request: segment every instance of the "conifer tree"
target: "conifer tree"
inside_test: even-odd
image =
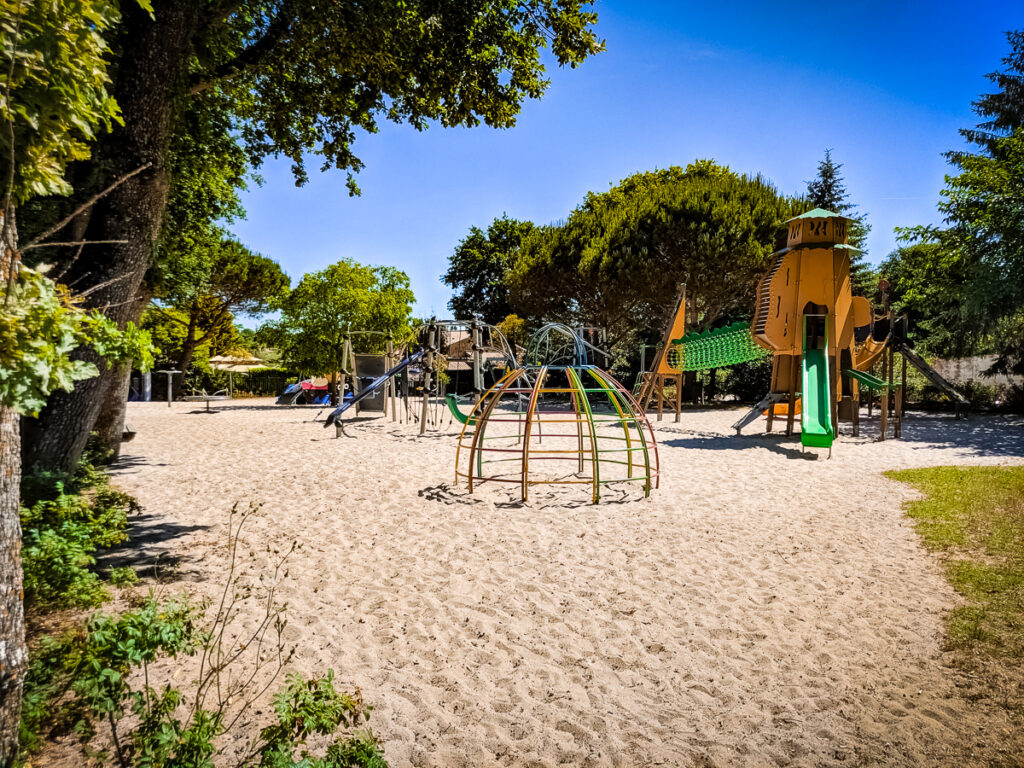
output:
[[[818,175],[807,183],[807,196],[811,208],[820,208],[843,215],[850,219],[848,243],[861,251],[852,255],[850,268],[853,291],[855,295],[869,295],[874,291],[875,273],[865,261],[867,236],[871,229],[864,214],[855,214],[856,205],[850,202],[844,179],[840,172],[844,164],[833,162],[831,148],[826,148],[824,158],[818,165]]]

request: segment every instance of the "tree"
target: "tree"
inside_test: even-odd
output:
[[[917,227],[900,230],[905,241],[938,244],[932,253],[943,269],[934,270],[937,287],[956,297],[962,308],[946,330],[961,335],[969,347],[990,343],[999,355],[993,371],[1024,373],[1024,218],[1020,203],[1024,195],[1024,29],[1007,33],[1012,50],[1003,60],[1006,70],[988,75],[1001,89],[995,93],[983,95],[974,104],[975,113],[986,119],[975,128],[960,131],[964,138],[979,148],[977,152],[955,151],[946,154],[957,173],[947,176],[939,207],[946,227]]]
[[[19,513],[21,464],[20,416],[37,412],[52,392],[99,373],[95,365],[68,357],[72,347],[85,343],[113,359],[144,355],[148,347],[142,334],[119,334],[111,325],[73,305],[66,292],[40,272],[21,265],[22,250],[47,244],[45,231],[35,242],[20,243],[15,208],[38,195],[67,194],[70,190],[64,174],[67,163],[85,158],[96,131],[105,129],[118,119],[117,108],[107,92],[107,45],[103,36],[117,20],[117,7],[103,0],[48,0],[44,2],[0,2],[0,44],[6,56],[0,81],[0,177],[3,181],[0,239],[0,282],[4,294],[0,310],[0,484],[0,766],[11,766],[16,760],[22,689],[27,654],[25,645]]]
[[[818,165],[818,175],[807,183],[808,210],[815,208],[820,208],[846,216],[850,221],[848,229],[848,243],[861,251],[851,256],[850,269],[852,289],[855,295],[870,296],[875,288],[875,275],[865,260],[867,237],[871,229],[864,214],[855,214],[856,205],[849,202],[849,196],[840,172],[843,164],[834,162],[832,158],[832,150],[827,148],[823,159]]]
[[[631,338],[632,329],[646,329],[655,341],[673,309],[680,282],[687,286],[688,305],[694,327],[710,327],[723,320],[749,314],[754,290],[776,245],[785,220],[799,211],[799,202],[783,196],[761,177],[744,176],[704,159],[686,167],[634,174],[606,193],[588,195],[563,226],[540,231],[524,243],[524,254],[511,274],[515,311],[526,316],[544,315],[607,328],[613,344]]]
[[[492,221],[485,232],[476,226],[472,227],[468,236],[459,243],[449,260],[449,268],[442,280],[456,291],[449,303],[457,319],[468,320],[478,313],[488,324],[496,324],[511,313],[510,290],[507,277],[519,255],[523,241],[535,228],[531,222],[516,221],[505,215]]]
[[[117,74],[111,90],[124,120],[95,144],[91,160],[75,168],[75,186],[84,196],[113,176],[149,163],[149,169],[108,196],[90,215],[73,223],[84,236],[100,241],[119,241],[73,261],[68,278],[91,290],[88,301],[120,323],[137,318],[141,308],[135,301],[160,232],[172,181],[169,145],[184,111],[210,100],[222,100],[253,167],[269,154],[289,157],[298,183],[306,179],[305,157],[319,155],[323,165],[355,173],[363,165],[351,149],[357,129],[373,134],[380,119],[409,124],[420,131],[430,125],[511,127],[525,98],[540,98],[547,85],[540,50],[549,46],[557,64],[575,66],[604,47],[591,29],[597,18],[582,0],[488,0],[328,3],[312,0],[243,0],[197,3],[186,0],[156,0],[152,14],[127,6],[116,38]],[[44,417],[45,429],[70,436],[65,446],[52,446],[36,454],[41,463],[61,468],[74,463],[81,437],[92,429],[110,377],[80,385],[72,396],[53,402]]]
[[[963,334],[962,329],[972,322],[972,313],[959,294],[949,289],[949,284],[963,281],[962,265],[935,241],[903,246],[895,249],[879,267],[879,273],[889,284],[890,305],[896,314],[906,314],[915,335],[915,343],[927,353],[943,357],[961,356],[978,350],[970,334]]]
[[[349,260],[343,260],[321,271],[305,274],[293,290],[274,305],[281,313],[280,320],[265,325],[258,336],[262,341],[279,348],[288,366],[313,375],[332,375],[348,367],[344,355],[344,342],[348,331],[377,331],[377,336],[354,335],[353,343],[357,351],[373,351],[382,349],[387,333],[400,342],[410,336],[411,305],[414,300],[407,274],[392,267],[368,267]]]
[[[180,312],[165,314],[169,321],[184,324],[185,332],[174,364],[183,374],[175,379],[179,383],[190,366],[197,346],[207,341],[226,327],[233,329],[233,317],[238,314],[257,315],[266,311],[288,290],[290,281],[276,261],[250,251],[234,239],[222,239],[206,252],[189,260],[192,266],[185,274],[167,282],[171,286],[165,299]],[[154,311],[163,311],[158,305]]]

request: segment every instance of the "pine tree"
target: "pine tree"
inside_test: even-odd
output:
[[[861,251],[851,255],[850,269],[853,294],[869,296],[874,292],[876,278],[875,272],[866,261],[866,240],[871,229],[864,214],[853,213],[858,206],[849,201],[843,177],[840,172],[843,164],[833,162],[830,148],[826,148],[824,158],[818,165],[818,176],[807,183],[807,198],[811,208],[820,208],[846,216],[850,221],[848,243]]]

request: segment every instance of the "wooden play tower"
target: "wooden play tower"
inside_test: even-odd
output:
[[[868,299],[852,295],[850,273],[851,254],[857,250],[848,244],[848,219],[823,209],[814,209],[788,221],[787,246],[773,255],[770,268],[759,284],[751,333],[756,343],[773,353],[771,388],[768,398],[767,429],[771,431],[774,416],[786,415],[786,435],[792,435],[797,409],[814,409],[818,429],[809,429],[806,413],[802,433],[806,445],[830,447],[841,414],[856,419],[857,380],[843,372],[867,369],[884,350],[884,344],[855,344],[854,329],[872,324],[873,314]]]

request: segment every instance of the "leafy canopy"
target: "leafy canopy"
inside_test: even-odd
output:
[[[481,315],[485,323],[496,324],[512,312],[510,292],[507,276],[519,255],[523,240],[531,234],[536,227],[530,222],[521,222],[504,215],[492,222],[485,231],[477,227],[471,227],[469,235],[460,242],[449,259],[449,267],[442,280],[456,291],[449,303],[457,319],[469,320],[475,314]]]
[[[350,148],[358,132],[376,133],[380,119],[408,123],[421,131],[434,121],[445,127],[485,124],[499,128],[511,127],[525,98],[540,98],[548,83],[540,51],[549,47],[557,63],[574,67],[603,48],[592,29],[597,17],[582,0],[461,0],[457,2],[371,0],[359,3],[325,3],[314,0],[245,0],[234,4],[210,3],[200,23],[190,89],[193,96],[215,88],[230,98],[242,140],[254,167],[268,154],[289,157],[298,182],[306,179],[305,156],[310,153],[322,157],[322,167],[358,171],[363,165]],[[357,190],[350,174],[350,189]]]
[[[22,267],[18,278],[11,283],[9,290],[10,301],[0,309],[0,358],[5,362],[0,368],[0,404],[24,415],[36,415],[45,404],[47,397],[56,389],[71,390],[75,381],[97,375],[98,371],[93,363],[69,358],[71,351],[82,345],[89,346],[109,362],[133,360],[143,370],[148,370],[153,362],[153,350],[149,334],[129,322],[123,330],[99,313],[84,312],[77,308],[66,291],[38,272]]]
[[[410,336],[411,305],[414,300],[408,275],[392,267],[370,267],[345,259],[320,271],[306,274],[296,287],[275,304],[281,315],[280,320],[264,325],[259,336],[260,340],[280,348],[284,360],[292,367],[314,375],[326,375],[345,368],[343,356],[345,336],[348,331],[374,331],[392,336],[397,343]],[[355,335],[352,342],[357,351],[381,350],[385,337]]]
[[[1005,70],[988,76],[1001,90],[980,97],[973,106],[983,120],[976,129],[964,129],[961,134],[980,149],[976,152],[951,152],[946,155],[958,172],[947,176],[939,207],[946,224],[945,228],[915,227],[900,231],[906,241],[938,244],[932,253],[943,269],[936,269],[936,286],[959,298],[964,310],[951,318],[950,331],[961,334],[969,345],[979,349],[990,344],[1000,354],[994,370],[1024,373],[1024,181],[1024,29],[1008,33],[1011,51],[1004,59]]]
[[[6,57],[0,71],[0,116],[6,127],[0,133],[0,175],[5,187],[12,171],[11,166],[13,139],[14,179],[12,201],[17,205],[32,196],[67,194],[72,190],[63,175],[68,163],[87,158],[97,130],[104,130],[121,117],[116,104],[108,92],[107,62],[110,52],[105,36],[119,20],[118,3],[105,0],[0,0],[0,45]]]
[[[660,328],[673,306],[679,283],[687,285],[689,304],[696,322],[705,328],[731,316],[748,314],[756,285],[778,240],[784,221],[798,211],[801,202],[785,197],[763,178],[738,174],[709,160],[700,160],[683,169],[678,167],[632,175],[604,194],[590,194],[563,226],[541,230],[524,244],[524,254],[511,274],[515,308],[520,315],[569,318],[582,323],[596,323],[607,328],[613,340],[626,339],[634,328]]]

